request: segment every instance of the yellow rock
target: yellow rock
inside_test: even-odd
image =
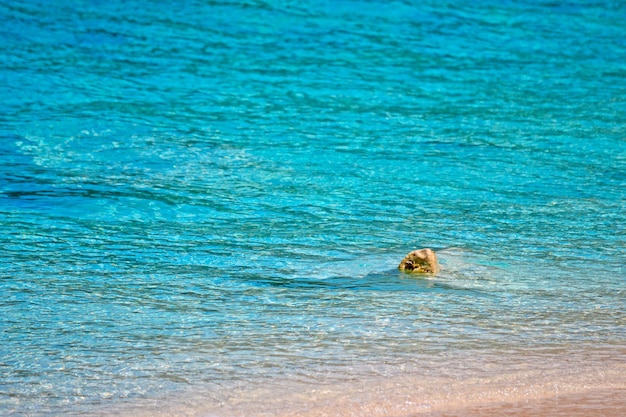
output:
[[[436,274],[439,270],[439,265],[434,251],[428,247],[423,249],[415,250],[406,255],[398,267],[401,271],[409,273],[419,273]]]

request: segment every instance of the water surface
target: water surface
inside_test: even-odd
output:
[[[455,397],[505,402],[511,385],[528,387],[518,399],[560,395],[553,389],[532,389],[533,382],[575,393],[585,389],[623,389],[626,382],[609,371],[624,362],[626,335],[625,249],[626,245],[626,8],[619,2],[480,1],[476,3],[347,1],[335,2],[244,1],[220,2],[27,2],[0,4],[0,249],[0,415],[92,415],[111,410],[128,414],[172,403],[187,413],[254,414],[255,390],[272,380],[267,415],[295,415],[297,410],[272,406],[297,380],[302,393],[318,387],[354,386],[343,399],[358,398],[360,383],[381,387],[379,402],[401,403],[384,384],[420,380],[448,388],[451,378],[482,381],[476,391],[452,390],[448,400],[409,390],[413,404],[394,415],[436,410]],[[442,274],[429,279],[401,275],[395,268],[407,251],[432,246],[440,256]],[[299,402],[320,409],[313,395]],[[495,398],[476,395],[491,387]],[[541,372],[546,367],[574,372]]]

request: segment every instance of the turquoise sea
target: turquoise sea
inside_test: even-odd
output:
[[[585,392],[626,393],[626,3],[619,1],[480,0],[476,1],[280,0],[136,1],[0,0],[0,415],[31,416],[151,415],[256,416],[402,416],[488,401],[524,400]],[[395,268],[407,252],[424,246],[436,249],[443,270],[435,277],[405,275]]]

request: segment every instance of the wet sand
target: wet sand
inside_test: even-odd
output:
[[[240,416],[261,417],[380,417],[460,417],[464,416],[479,417],[505,416],[526,417],[564,416],[577,417],[621,417],[626,415],[626,387],[619,389],[595,390],[541,398],[533,398],[509,402],[465,403],[462,399],[450,401],[451,406],[443,402],[438,404],[414,403],[405,398],[398,398],[396,403],[390,403],[388,399],[373,397],[364,401],[356,397],[347,401],[309,403],[303,398],[296,399],[292,397],[283,401],[235,402],[228,405],[206,407],[202,405],[189,403],[185,404],[144,407],[132,411],[128,409],[122,415],[151,416],[185,416],[228,417]]]
[[[345,417],[500,416],[532,417],[545,416],[626,416],[626,356],[621,348],[567,355],[478,357],[471,355],[443,361],[441,357],[409,367],[396,365],[373,370],[353,369],[339,380],[337,375],[284,376],[256,381],[246,381],[230,386],[197,387],[173,397],[151,400],[103,413],[108,415],[161,416],[170,415],[216,417]]]
[[[582,417],[591,416],[616,417],[626,416],[626,389],[615,389],[613,390],[591,390],[587,392],[514,402],[509,403],[505,402],[478,404],[456,409],[422,413],[416,416],[450,417],[471,416],[475,417],[500,416],[531,417],[560,416]]]

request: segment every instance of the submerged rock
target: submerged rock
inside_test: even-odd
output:
[[[436,274],[439,270],[437,258],[434,251],[428,247],[423,249],[415,250],[406,255],[398,267],[401,271],[409,273],[421,273]]]

